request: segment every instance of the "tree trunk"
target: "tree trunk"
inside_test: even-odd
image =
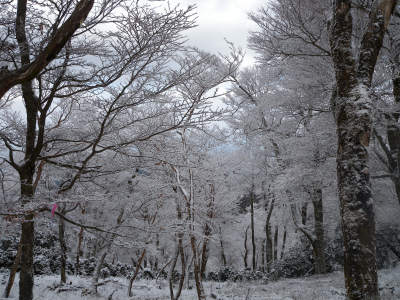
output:
[[[98,282],[100,275],[102,265],[108,253],[111,248],[111,244],[113,243],[109,243],[106,248],[101,255],[97,261],[96,264],[93,275],[91,285],[91,293],[92,295],[96,295],[97,294],[97,290]]]
[[[4,298],[8,298],[10,294],[14,281],[15,277],[20,261],[21,254],[22,250],[22,241],[20,240],[18,247],[17,254],[11,269],[10,272],[9,279],[7,283],[6,288],[4,292]]]
[[[370,184],[368,147],[370,139],[373,119],[373,106],[369,90],[376,63],[383,43],[383,39],[392,14],[396,10],[397,0],[388,0],[374,1],[373,6],[368,16],[368,22],[360,44],[354,57],[353,40],[352,0],[333,0],[333,17],[329,28],[331,51],[335,73],[337,93],[335,101],[335,109],[338,138],[337,163],[337,172],[344,247],[344,271],[347,299],[353,300],[364,299],[379,299],[375,237],[375,213]]]
[[[75,269],[75,275],[78,275],[79,271],[80,256],[81,252],[81,247],[83,235],[84,228],[82,227],[81,227],[78,238],[78,242],[76,258]]]
[[[206,267],[209,256],[209,236],[211,232],[211,231],[207,229],[209,228],[207,224],[206,232],[205,230],[205,236],[203,240],[203,242],[201,256],[200,273],[202,277],[204,275],[206,271]]]
[[[289,198],[290,206],[293,220],[296,227],[299,230],[303,233],[312,246],[314,258],[314,268],[316,274],[322,274],[326,273],[326,268],[324,248],[324,236],[322,202],[322,191],[318,188],[314,194],[310,193],[314,205],[315,225],[314,232],[308,228],[303,224],[298,222],[296,214],[296,205],[289,190],[286,191]]]
[[[133,283],[137,276],[140,268],[140,266],[145,256],[146,252],[146,250],[148,249],[144,248],[136,266],[135,272],[130,280],[130,281],[128,289],[128,293],[129,297],[133,297],[132,291],[132,287]]]
[[[315,189],[314,194],[312,200],[314,210],[315,230],[315,234],[316,238],[314,242],[313,248],[314,254],[315,274],[326,274],[325,246],[324,234],[323,215],[322,193],[322,189]]]
[[[59,240],[61,253],[60,258],[60,266],[61,278],[61,282],[66,283],[66,254],[67,248],[65,238],[65,224],[63,219],[59,217]],[[60,213],[65,215],[65,209],[62,209]]]
[[[174,254],[172,258],[170,268],[168,274],[168,278],[170,294],[171,300],[177,300],[180,296],[183,286],[185,278],[186,272],[186,263],[184,254],[183,243],[183,228],[180,228],[177,234],[177,241],[175,245],[175,249]],[[175,269],[179,254],[181,258],[181,277],[179,282],[179,286],[176,293],[174,297],[173,284],[173,273]],[[177,202],[176,207],[177,215],[177,219],[182,223],[182,213],[180,205]]]
[[[400,113],[397,111],[392,114],[393,122],[390,129],[388,128],[388,139],[392,154],[395,159],[394,164],[394,168],[396,171],[397,176],[391,180],[395,181],[394,182],[397,198],[400,205],[400,129],[398,123],[400,117]],[[393,95],[397,106],[400,105],[400,77],[393,78]],[[390,130],[392,134],[389,134]]]
[[[265,207],[266,211],[268,211],[265,225],[266,245],[266,250],[265,248],[266,256],[267,271],[269,271],[269,263],[273,261],[273,255],[272,234],[272,229],[270,220],[271,218],[274,207],[275,200],[275,196],[271,194],[271,201],[268,208],[268,204],[269,203],[265,202]]]
[[[34,252],[34,223],[32,215],[26,215],[25,219],[22,225],[21,244],[22,244],[21,251],[21,260],[20,262],[21,266],[20,270],[19,299],[22,300],[33,300],[34,274],[33,262]]]
[[[278,255],[277,257],[278,251],[278,226],[275,226],[274,241],[273,257],[274,261],[278,260]]]
[[[223,241],[222,234],[222,230],[220,227],[219,232],[220,249],[221,253],[221,259],[224,267],[226,267],[227,263],[225,254]]]
[[[286,225],[284,228],[283,239],[282,244],[282,248],[280,258],[282,259],[283,256],[285,251],[286,241],[287,236]]]
[[[251,196],[250,194],[251,206],[251,233],[252,251],[252,268],[254,272],[256,269],[256,246],[255,241],[254,214],[254,192],[253,194],[254,187],[254,183],[252,186]]]
[[[248,266],[247,260],[248,256],[248,249],[247,245],[248,231],[249,227],[247,227],[245,231],[244,246],[244,253],[243,257],[244,261],[244,267],[247,268]]]
[[[99,280],[101,268],[106,256],[110,251],[111,250],[116,233],[112,233],[103,252],[100,257],[97,261],[92,280],[91,285],[91,294],[96,296],[97,292],[98,280]],[[118,217],[117,222],[117,228],[116,226],[115,231],[122,222],[122,218],[124,213],[124,209],[121,209],[121,211]]]
[[[159,235],[157,232],[156,237],[156,248],[157,252],[159,252],[160,244]],[[158,253],[155,258],[154,264],[154,268],[157,270],[159,268]]]
[[[78,237],[78,242],[76,258],[75,269],[75,275],[78,275],[79,271],[79,267],[81,251],[82,241],[84,229],[85,228],[81,227],[80,230]],[[81,210],[81,213],[84,214],[86,209],[85,204],[82,208],[82,206],[80,206]]]
[[[301,206],[301,223],[304,225],[306,225],[307,218],[308,202],[304,202]]]
[[[169,283],[169,287],[170,295],[171,300],[175,300],[175,298],[173,288],[173,273],[175,269],[179,254],[179,249],[178,242],[176,242],[175,247],[174,253],[171,259],[171,262],[170,267],[168,273],[167,279]],[[178,297],[176,299],[180,297],[178,295]],[[180,293],[180,291],[177,292]]]
[[[261,271],[264,272],[266,271],[266,264],[265,260],[266,252],[265,254],[266,246],[266,239],[264,239],[262,243],[261,256]]]
[[[20,274],[19,291],[19,300],[33,300],[34,275],[34,268],[33,264],[34,252],[34,217],[32,214],[26,213],[24,222],[22,223],[21,242]],[[33,184],[34,165],[30,164],[26,164],[24,169],[20,172],[21,190],[21,196],[23,205],[24,205],[30,202],[33,196]]]
[[[199,265],[197,254],[196,243],[196,239],[192,234],[191,239],[191,245],[193,253],[194,273],[196,288],[198,299],[201,300],[206,299],[206,297],[202,283],[202,280]]]
[[[183,240],[183,233],[178,233],[178,239],[175,248],[174,254],[172,258],[170,268],[168,274],[168,278],[170,293],[171,300],[178,300],[180,296],[183,286],[185,278],[186,272],[186,264],[184,254],[182,238]],[[181,275],[178,288],[176,292],[176,295],[174,295],[173,286],[173,274],[178,258],[179,254],[181,258]]]

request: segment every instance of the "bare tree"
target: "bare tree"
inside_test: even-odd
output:
[[[14,63],[13,69],[8,70],[9,65],[5,65],[0,72],[0,98],[13,87],[19,84],[23,84],[27,85],[32,80],[50,63],[54,60],[70,39],[81,26],[86,19],[94,4],[95,0],[83,0],[78,2],[75,6],[71,6],[72,1],[68,1],[58,6],[58,14],[46,33],[39,43],[42,47],[32,47],[29,43],[26,23],[33,21],[27,18],[27,13],[32,12],[33,8],[32,4],[28,4],[28,0],[18,0],[15,18],[15,22],[9,22],[3,24],[0,49],[5,52],[9,52],[18,47],[19,49],[20,61],[14,59],[9,61]],[[103,10],[111,4],[111,6],[120,1],[103,1]],[[8,9],[14,13],[14,4],[7,1],[4,5],[8,6]],[[39,30],[43,33],[45,23],[38,23]],[[15,30],[10,26],[15,25]],[[16,39],[17,45],[15,44]]]
[[[19,1],[16,10],[16,32],[11,29],[12,21],[2,32],[2,45],[16,43],[17,47],[9,47],[1,54],[2,64],[15,63],[15,70],[1,70],[3,94],[20,83],[22,92],[14,91],[23,97],[27,119],[16,121],[15,115],[6,113],[0,132],[0,137],[8,151],[5,161],[16,170],[20,178],[22,210],[18,211],[26,216],[22,226],[22,237],[20,291],[20,299],[33,299],[33,255],[34,215],[49,203],[38,201],[34,196],[42,191],[34,188],[40,180],[40,162],[69,171],[69,176],[58,186],[57,195],[71,191],[76,183],[97,174],[112,173],[116,171],[101,169],[95,161],[99,155],[112,157],[111,152],[133,157],[139,155],[131,145],[146,141],[155,136],[179,127],[199,124],[207,119],[206,98],[180,98],[168,92],[195,76],[200,76],[203,72],[222,68],[214,56],[197,50],[184,48],[182,32],[194,26],[193,6],[181,10],[170,7],[160,14],[152,7],[116,1],[102,1],[82,25],[93,1],[81,1],[67,21],[57,29],[73,8],[69,2],[53,2],[43,5]],[[214,87],[227,76],[217,72],[212,80],[205,84],[208,89]],[[228,67],[228,74],[236,70],[239,59],[223,65]],[[103,31],[96,26],[103,24],[113,24],[108,31]],[[49,18],[41,18],[43,11],[52,11]],[[10,12],[15,13],[13,3],[7,3]],[[196,115],[190,123],[187,117],[189,112]],[[180,57],[178,52],[185,49],[187,54]],[[117,14],[113,11],[118,5],[121,9]],[[28,21],[39,25],[27,26]],[[178,68],[171,67],[173,60]],[[49,39],[49,46],[43,46]]]

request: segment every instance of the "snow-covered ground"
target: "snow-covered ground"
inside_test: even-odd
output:
[[[326,275],[319,275],[296,279],[288,279],[266,284],[250,282],[241,282],[237,283],[227,282],[222,283],[212,282],[205,282],[204,286],[206,290],[208,299],[233,300],[252,300],[256,299],[275,300],[340,300],[345,299],[343,277],[341,271]],[[164,280],[139,280],[134,282],[133,291],[134,297],[128,297],[128,280],[121,278],[110,278],[100,282],[105,283],[99,286],[97,296],[87,294],[90,284],[90,279],[85,277],[69,276],[67,285],[61,285],[59,277],[55,276],[35,276],[35,282],[34,299],[46,300],[103,299],[123,300],[121,299],[144,300],[169,299],[169,290],[167,284]],[[379,276],[381,300],[400,299],[400,266],[392,269],[380,271]],[[185,300],[197,299],[195,287],[183,290],[180,299]],[[0,273],[0,292],[3,293],[7,279],[7,273]],[[18,277],[11,293],[11,299],[18,299]]]

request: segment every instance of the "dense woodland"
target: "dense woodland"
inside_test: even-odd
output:
[[[138,277],[161,276],[169,283],[170,300],[178,300],[189,279],[193,280],[199,300],[207,297],[202,281],[242,277],[269,280],[344,270],[347,299],[379,299],[377,269],[395,266],[400,258],[399,218],[400,214],[400,111],[400,8],[395,0],[272,0],[247,15],[259,28],[249,33],[247,45],[258,54],[255,66],[242,67],[244,53],[240,46],[227,42],[226,53],[210,53],[189,42],[185,36],[196,24],[196,7],[171,6],[164,2],[116,0],[0,0],[0,269],[9,275],[5,298],[9,295],[17,271],[19,275],[19,300],[32,300],[35,274],[57,273],[64,284],[71,274],[91,277],[91,294],[95,297],[100,277],[125,276],[131,281],[125,295],[132,295],[132,284]]]

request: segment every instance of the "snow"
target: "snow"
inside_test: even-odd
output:
[[[310,300],[345,300],[344,282],[342,272],[336,272],[328,275],[317,275],[296,279],[286,279],[266,284],[259,282],[203,282],[208,299],[231,300],[262,300]],[[99,282],[104,284],[98,287],[99,294],[95,296],[88,294],[90,286],[90,278],[75,276],[68,276],[66,285],[60,284],[59,276],[35,276],[34,299],[46,300],[55,299],[61,300],[88,299],[108,299],[111,294],[113,300],[129,299],[134,300],[144,300],[169,299],[168,283],[164,280],[138,280],[133,283],[133,297],[127,297],[129,280],[122,278],[109,278]],[[400,266],[392,269],[379,271],[379,283],[382,299],[400,299]],[[197,299],[194,281],[189,281],[191,289],[183,289],[180,299],[185,300],[193,300]],[[0,276],[0,293],[3,293],[7,279],[8,274],[3,272]],[[9,299],[18,299],[18,273],[15,283]]]

